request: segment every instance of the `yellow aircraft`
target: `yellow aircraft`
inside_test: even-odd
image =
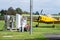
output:
[[[60,21],[54,18],[44,15],[40,15],[38,18],[38,22],[50,23],[60,23]]]
[[[40,23],[44,23],[51,24],[52,23],[54,27],[54,24],[56,24],[60,23],[60,20],[58,20],[52,17],[44,15],[40,15],[37,20],[38,24],[38,25],[35,26],[38,26],[39,24]]]
[[[58,20],[48,15],[49,16],[46,15],[39,15],[37,22],[38,20],[38,22],[49,23],[47,24],[52,23],[60,23],[60,20]],[[42,9],[40,14],[42,14],[43,10],[44,9]]]

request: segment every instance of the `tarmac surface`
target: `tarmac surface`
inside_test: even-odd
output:
[[[44,37],[48,39],[49,40],[60,40],[60,34],[58,33],[55,33],[51,34],[44,34]]]

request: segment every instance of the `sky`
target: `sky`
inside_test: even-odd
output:
[[[48,14],[56,14],[60,12],[60,0],[33,0],[33,12],[39,11],[37,12],[41,13],[40,12],[43,8],[43,13]],[[30,9],[30,0],[0,0],[0,10],[4,9],[8,9],[9,7],[13,7],[14,9],[19,7],[20,8],[24,11],[28,11],[29,13]]]

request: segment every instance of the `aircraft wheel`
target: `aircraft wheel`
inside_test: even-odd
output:
[[[35,26],[38,27],[38,25]]]

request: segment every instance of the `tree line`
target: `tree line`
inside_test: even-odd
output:
[[[2,9],[0,12],[1,17],[2,16],[7,14],[8,15],[15,15],[16,13],[23,14],[29,14],[29,12],[24,11],[23,12],[21,8],[19,8],[13,9],[13,7],[9,7],[11,8],[7,8],[9,9],[7,10]]]
[[[16,13],[23,14],[30,14],[30,12],[24,11],[20,8],[13,9],[13,7],[9,7],[7,10],[2,9],[1,11],[0,9],[0,16],[3,16],[7,14],[8,15],[15,15]],[[42,14],[37,11],[32,13],[34,14],[32,15],[37,15]],[[60,12],[57,14],[55,15],[60,15]]]
[[[8,10],[3,10],[5,9],[0,10],[0,16],[3,16],[7,14],[8,15],[15,15],[16,13],[23,14],[30,14],[30,12],[24,11],[23,12],[21,8],[19,8],[13,9],[13,7],[9,7]],[[39,12],[37,10],[35,13],[33,12],[34,15],[39,15]]]

